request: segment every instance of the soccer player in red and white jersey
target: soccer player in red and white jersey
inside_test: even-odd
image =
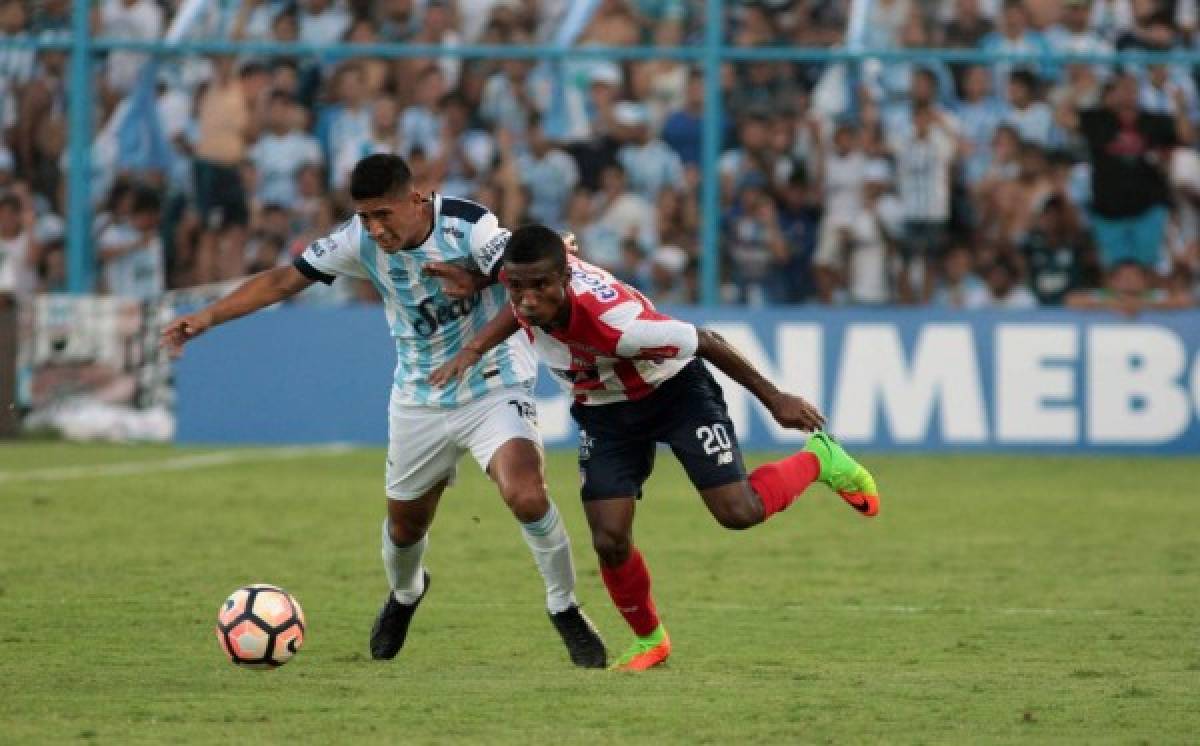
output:
[[[651,595],[649,570],[631,538],[635,505],[653,465],[657,443],[668,443],[715,519],[727,529],[746,529],[787,508],[814,480],[826,483],[865,517],[878,512],[878,494],[872,476],[823,431],[824,417],[806,400],[779,390],[719,335],[659,313],[648,299],[603,270],[569,255],[561,235],[541,225],[529,225],[514,231],[505,250],[500,278],[508,290],[510,304],[466,343],[459,354],[430,376],[430,383],[440,386],[458,377],[490,349],[519,330],[528,335],[541,359],[575,396],[571,414],[580,427],[579,454],[584,506],[605,584],[614,603],[638,638],[613,668],[642,671],[666,660],[672,647]],[[701,360],[706,360],[753,393],[782,426],[813,432],[802,451],[747,473],[720,388]]]

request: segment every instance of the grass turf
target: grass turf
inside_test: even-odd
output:
[[[433,527],[428,563],[435,580],[399,659],[385,664],[368,659],[366,636],[385,591],[378,547],[383,451],[364,450],[139,474],[47,475],[47,468],[172,459],[196,450],[43,444],[0,445],[0,743],[97,742],[530,743],[932,742],[1187,743],[1200,734],[1200,501],[1194,499],[1198,460],[895,456],[867,458],[884,492],[881,516],[864,520],[819,484],[769,524],[746,532],[727,532],[713,523],[670,455],[663,452],[641,509],[636,537],[652,569],[657,600],[676,647],[668,667],[640,675],[573,670],[543,611],[541,586],[517,528],[479,471],[467,460]],[[278,672],[241,671],[224,660],[211,630],[219,603],[236,586],[257,581],[281,584],[297,595],[307,612],[311,633],[299,657]],[[574,537],[581,599],[616,654],[631,636],[608,602],[588,547],[571,454],[551,456],[548,480]]]

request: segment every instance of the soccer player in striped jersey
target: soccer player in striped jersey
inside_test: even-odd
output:
[[[516,230],[505,248],[501,276],[511,303],[429,379],[436,385],[453,384],[519,329],[532,342],[542,360],[575,396],[571,412],[579,427],[579,459],[584,506],[603,580],[615,605],[637,636],[633,646],[613,666],[623,670],[644,670],[666,661],[672,645],[651,597],[649,569],[631,540],[635,506],[653,466],[657,442],[669,444],[715,519],[727,529],[746,529],[785,509],[814,481],[824,482],[865,517],[877,514],[879,501],[874,479],[832,437],[820,431],[825,418],[803,398],[780,391],[719,335],[658,313],[649,300],[605,271],[570,256],[561,236],[548,228],[536,224]],[[747,476],[721,390],[701,360],[707,360],[754,394],[781,425],[813,433],[800,453],[758,467]],[[448,287],[457,292],[484,284],[484,278],[445,270]]]
[[[177,354],[187,342],[212,327],[253,312],[298,293],[315,282],[331,283],[338,275],[369,279],[382,297],[398,356],[389,408],[389,443],[386,474],[387,515],[382,532],[382,552],[390,590],[372,631],[369,650],[376,659],[392,659],[403,646],[411,618],[429,586],[429,574],[423,566],[427,532],[444,489],[454,480],[458,458],[468,449],[495,484],[520,524],[545,583],[548,612],[576,666],[604,667],[607,655],[597,631],[578,607],[574,594],[575,576],[565,524],[546,492],[541,445],[531,388],[537,366],[527,341],[517,339],[497,345],[452,386],[433,387],[428,375],[459,352],[464,342],[506,305],[503,287],[492,286],[462,298],[447,297],[438,278],[425,265],[457,267],[486,275],[495,269],[509,235],[486,208],[466,200],[415,191],[408,166],[398,155],[375,154],[361,160],[351,174],[350,190],[357,214],[327,237],[313,242],[293,264],[259,273],[222,299],[196,313],[178,318],[164,330],[163,343]]]

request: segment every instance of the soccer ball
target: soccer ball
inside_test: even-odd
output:
[[[295,598],[281,588],[266,584],[255,584],[240,588],[231,594],[220,607],[215,632],[220,645],[233,663],[246,668],[277,668],[290,660],[303,644],[306,628],[304,613]]]

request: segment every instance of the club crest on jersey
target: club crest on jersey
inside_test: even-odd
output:
[[[419,336],[427,338],[433,336],[443,325],[464,317],[473,311],[479,304],[481,300],[481,294],[477,293],[468,298],[439,303],[444,298],[437,296],[431,296],[423,300],[417,307],[417,318],[413,324],[413,329]]]

